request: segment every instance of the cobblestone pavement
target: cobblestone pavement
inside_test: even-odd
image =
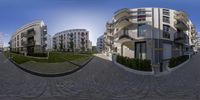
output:
[[[16,67],[10,62],[0,53],[0,100],[67,100],[89,100],[139,100],[188,100],[200,100],[200,55],[194,56],[191,61],[182,67],[166,75],[158,76],[151,76],[139,75],[132,73],[126,71],[116,66],[110,61],[106,59],[102,54],[96,57],[82,69],[75,73],[66,76],[53,78],[41,77],[32,75],[28,73],[24,72]]]

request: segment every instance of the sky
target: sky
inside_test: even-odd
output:
[[[100,36],[105,32],[105,28],[106,22],[111,20],[114,12],[122,8],[127,8],[150,7],[155,7],[168,8],[176,10],[182,10],[186,12],[196,27],[197,31],[200,32],[200,12],[199,14],[200,6],[200,0],[0,0],[0,32],[4,34],[4,46],[8,46],[8,43],[12,34],[19,28],[25,24],[29,23],[35,20],[43,20],[46,25],[47,25],[48,29],[48,34],[53,35],[58,32],[65,30],[77,28],[82,28],[86,29],[90,32],[89,37],[93,45],[96,45],[96,39]]]

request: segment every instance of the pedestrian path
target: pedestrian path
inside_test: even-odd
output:
[[[83,68],[75,73],[66,76],[53,78],[47,77],[41,77],[32,75],[23,71],[19,69],[13,64],[9,61],[7,61],[3,54],[0,54],[0,100],[25,100],[29,99],[34,100],[64,100],[68,99],[73,100],[78,100],[82,99],[89,100],[133,100],[137,99],[144,100],[190,100],[199,99],[200,91],[200,56],[199,54],[193,57],[190,62],[186,64],[182,67],[168,74],[160,76],[156,76],[140,75],[128,72],[118,67],[104,55],[98,55],[89,63]]]

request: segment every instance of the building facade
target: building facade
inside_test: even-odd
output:
[[[18,29],[17,30],[15,33],[13,33],[9,43],[11,51],[20,53],[25,55],[29,54],[38,53],[45,53],[46,51],[47,43],[46,45],[47,37],[47,27],[42,20],[38,20],[27,24]]]
[[[92,41],[89,40],[88,47],[89,50],[92,51]]]
[[[3,33],[0,33],[0,51],[3,51],[3,46],[4,45],[3,38]]]
[[[96,43],[97,47],[97,52],[102,53],[104,50],[104,36],[103,35],[98,38],[97,39],[97,45]]]
[[[197,39],[197,33],[192,23],[185,12],[164,8],[137,8],[131,9],[125,8],[119,10],[115,12],[112,20],[106,24],[106,32],[104,33],[105,41],[105,51],[109,54],[116,53],[120,55],[129,57],[133,58],[144,59],[151,59],[153,65],[169,59],[172,57],[175,57],[184,55],[194,51]]]
[[[55,34],[53,37],[53,49],[57,51],[61,51],[74,52],[74,51],[77,52],[86,51],[90,50],[91,47],[90,46],[89,33],[90,32],[85,29],[69,29],[71,30],[66,30]]]
[[[52,49],[52,36],[49,34],[48,33],[46,37],[47,37],[46,45],[47,44],[46,50],[49,51],[53,50]]]

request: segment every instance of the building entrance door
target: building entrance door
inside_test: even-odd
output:
[[[142,59],[146,59],[146,42],[139,42],[135,43],[135,58]]]

